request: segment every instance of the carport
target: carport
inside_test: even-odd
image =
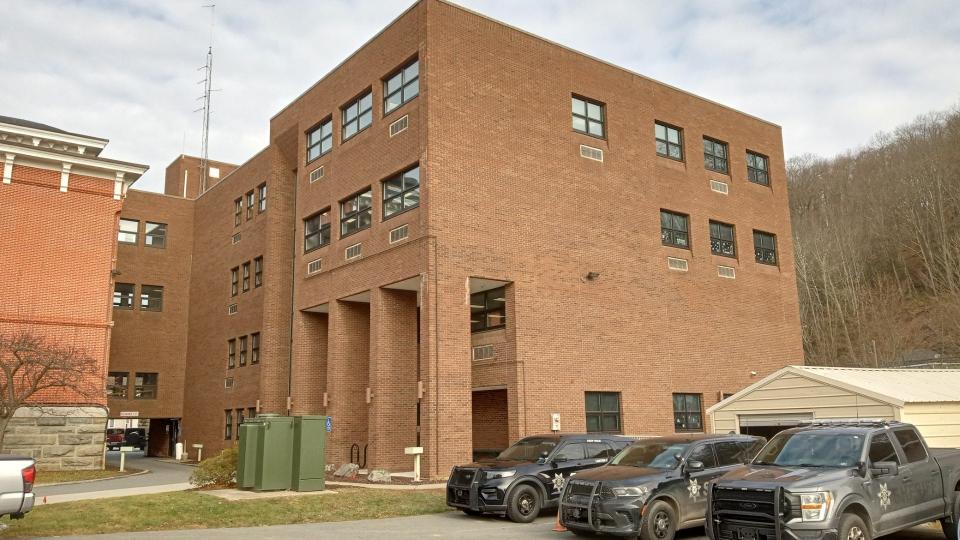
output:
[[[885,369],[806,366],[787,366],[707,409],[713,431],[723,433],[732,431],[769,437],[805,420],[847,418],[876,418],[914,423],[932,447],[960,447],[960,369]]]

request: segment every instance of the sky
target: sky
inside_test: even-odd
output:
[[[0,115],[18,117],[112,140],[103,155],[152,167],[134,187],[162,192],[164,168],[180,153],[200,155],[202,117],[198,110],[210,31],[210,10],[202,4],[215,2],[213,98],[209,158],[240,164],[268,144],[269,119],[411,5],[410,0],[4,0],[0,42]],[[877,132],[888,131],[927,112],[960,106],[960,15],[955,0],[714,0],[710,1],[594,0],[459,0],[461,5],[577,50],[781,125],[787,158],[808,153],[829,157],[867,144]]]

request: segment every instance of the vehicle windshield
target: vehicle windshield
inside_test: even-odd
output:
[[[628,446],[611,460],[611,465],[617,465],[663,469],[675,469],[679,463],[675,456],[679,454],[682,455],[690,444],[685,442],[641,441]]]
[[[558,443],[556,439],[535,438],[527,438],[519,441],[499,454],[495,459],[502,460],[535,461],[539,459],[544,452],[549,454],[556,447]]]
[[[859,434],[839,434],[835,432],[811,431],[801,431],[792,433],[780,432],[759,453],[752,463],[760,465],[774,465],[790,467],[851,467],[860,461],[865,437]]]

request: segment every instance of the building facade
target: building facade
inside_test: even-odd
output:
[[[180,178],[193,167],[168,169],[166,195],[132,191],[121,217],[139,222],[166,223],[169,245],[163,253],[121,244],[118,266],[135,286],[164,285],[163,312],[118,314],[111,373],[157,373],[154,404],[138,403],[140,413],[180,420],[177,435],[188,447],[203,443],[204,455],[235,443],[238,421],[258,412],[331,415],[328,460],[403,471],[413,467],[403,448],[422,446],[426,476],[438,478],[474,453],[496,451],[521,436],[550,431],[557,418],[563,431],[610,431],[634,435],[705,430],[705,408],[783,366],[803,361],[781,132],[778,126],[592,58],[440,0],[420,1],[271,119],[268,147],[235,169],[220,163],[221,179],[194,193]],[[111,412],[131,404],[111,400]]]

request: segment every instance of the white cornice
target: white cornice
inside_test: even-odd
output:
[[[79,135],[54,132],[11,124],[0,122],[0,131],[32,138],[48,140],[69,144],[68,145],[86,148],[96,148],[98,151],[103,149],[109,141],[105,139]]]
[[[75,165],[112,172],[121,172],[136,177],[132,179],[128,178],[130,183],[148,170],[149,166],[103,160],[95,157],[75,155],[33,147],[29,147],[7,144],[0,140],[0,153],[7,153],[19,156],[26,156],[58,163]]]

